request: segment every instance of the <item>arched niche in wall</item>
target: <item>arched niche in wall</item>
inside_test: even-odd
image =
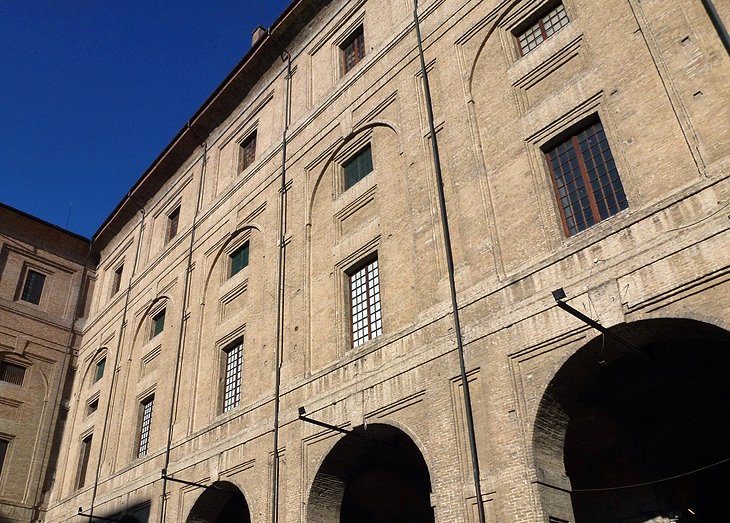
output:
[[[196,392],[190,397],[196,425],[205,425],[222,412],[221,393],[221,381],[224,377],[225,352],[234,340],[240,340],[243,345],[241,359],[246,360],[251,356],[247,346],[253,347],[257,342],[257,336],[264,337],[270,332],[257,332],[248,330],[252,338],[243,339],[246,326],[261,319],[260,325],[268,325],[265,320],[274,314],[275,306],[272,298],[276,290],[268,287],[275,279],[276,258],[272,259],[273,263],[262,263],[270,253],[271,242],[267,242],[259,224],[248,223],[240,227],[222,239],[209,253],[204,276],[202,299],[199,304],[201,323],[198,341],[199,346],[195,358],[194,381],[199,386],[191,388]],[[252,391],[248,387],[241,389],[244,394]],[[248,368],[242,364],[244,373]]]
[[[426,523],[435,521],[431,501],[431,481],[427,464],[417,445],[405,432],[391,425],[381,424],[372,424],[356,428],[349,434],[338,440],[322,462],[312,482],[306,507],[306,521],[330,522],[403,521]]]
[[[375,122],[354,130],[309,172],[311,192],[306,219],[307,289],[310,320],[307,369],[314,371],[334,361],[350,347],[349,314],[346,301],[347,272],[368,257],[389,259],[409,267],[413,249],[412,205],[416,205],[415,198],[408,198],[415,190],[405,161],[397,128],[386,122]],[[407,300],[413,274],[409,272],[389,281],[389,291]],[[401,319],[388,318],[393,308],[385,312],[383,321],[393,328]],[[381,278],[386,270],[381,263]]]
[[[600,336],[581,347],[563,362],[550,381],[538,406],[532,436],[532,458],[539,482],[534,484],[545,515],[578,523],[606,521],[646,521],[664,518],[675,521],[716,521],[724,519],[724,496],[730,486],[730,464],[727,460],[727,442],[730,437],[730,398],[727,393],[727,370],[730,366],[730,332],[710,324],[682,318],[663,318],[617,325],[610,330],[637,346],[643,356],[611,338]]]

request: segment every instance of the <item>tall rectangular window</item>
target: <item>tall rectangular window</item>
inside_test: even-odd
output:
[[[254,163],[256,156],[256,148],[257,134],[254,130],[241,144],[239,154],[239,173],[243,172],[248,167]]]
[[[245,268],[249,262],[249,243],[247,242],[237,248],[229,255],[230,259],[230,272],[229,276],[232,277]]]
[[[165,308],[161,310],[152,317],[152,327],[151,338],[153,338],[159,334],[164,330],[166,312]]]
[[[29,269],[27,272],[21,295],[21,300],[38,305],[39,305],[46,277],[44,274]]]
[[[344,190],[347,190],[365,177],[373,170],[371,146],[369,145],[362,149],[354,156],[345,163],[343,165],[343,173],[344,179],[343,184]]]
[[[2,439],[0,439],[0,472],[1,474],[4,467],[4,463],[6,458],[8,446],[9,446],[9,441]]]
[[[515,35],[520,53],[523,56],[538,46],[555,33],[570,22],[563,4],[559,3],[537,19],[525,29],[516,31]]]
[[[119,290],[121,285],[121,281],[123,272],[123,263],[115,270],[112,279],[112,284],[111,295],[114,296]]]
[[[84,438],[81,443],[77,473],[76,488],[82,488],[86,483],[86,478],[91,451],[92,439],[92,435],[90,434]]]
[[[382,325],[379,283],[378,261],[377,258],[349,273],[352,340],[353,347],[357,347],[369,340],[374,338],[382,333]]]
[[[176,236],[178,232],[180,209],[178,205],[168,216],[167,225],[166,242],[168,242]]]
[[[24,367],[3,361],[4,362],[0,362],[0,381],[11,383],[17,385],[22,385],[26,369]]]
[[[601,121],[596,122],[570,136],[545,152],[558,201],[565,232],[569,236],[581,231],[629,207],[626,197]]]
[[[341,51],[343,75],[345,74],[355,67],[365,56],[365,47],[363,26],[360,26],[344,41],[340,47]]]
[[[146,455],[149,447],[150,434],[154,402],[154,395],[152,395],[141,402],[139,441],[138,440],[137,457],[142,457]]]
[[[243,355],[243,341],[239,340],[225,350],[225,375],[223,395],[223,412],[226,412],[238,406],[240,402]]]
[[[104,357],[96,363],[95,370],[94,378],[94,382],[97,382],[103,377],[105,368],[106,357]]]

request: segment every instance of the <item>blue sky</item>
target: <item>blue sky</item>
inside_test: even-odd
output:
[[[0,201],[89,238],[145,170],[249,49],[252,31],[258,24],[268,27],[288,5],[290,0],[215,0],[204,4],[188,0],[166,1],[46,0],[0,0]]]

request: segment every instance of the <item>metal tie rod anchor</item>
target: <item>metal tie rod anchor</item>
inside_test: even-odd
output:
[[[650,363],[656,363],[648,356],[637,346],[603,326],[598,322],[592,319],[565,302],[567,298],[564,290],[562,287],[551,292],[558,307],[609,337],[623,345],[632,351],[646,361]]]

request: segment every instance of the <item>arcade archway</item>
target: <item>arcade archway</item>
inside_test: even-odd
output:
[[[727,511],[724,500],[730,487],[730,399],[728,380],[730,365],[730,333],[712,325],[685,319],[661,319],[617,326],[616,332],[639,347],[649,359],[644,359],[624,347],[601,336],[579,350],[557,372],[542,398],[535,424],[534,447],[535,467],[567,476],[570,482],[570,502],[575,523],[672,521],[705,522],[725,520]],[[551,494],[542,496],[546,511],[568,503]]]
[[[315,476],[309,496],[306,521],[310,522],[341,523],[378,522],[398,522],[427,523],[435,521],[430,501],[431,486],[428,468],[418,448],[408,435],[394,427],[382,424],[372,424],[365,428],[359,427],[338,441],[326,457]]]
[[[224,481],[214,483],[202,493],[193,506],[187,518],[185,523],[251,523],[250,509],[242,493],[234,484]]]

